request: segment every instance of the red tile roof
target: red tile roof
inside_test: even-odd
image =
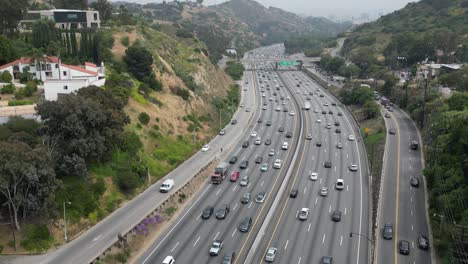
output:
[[[89,66],[92,67],[97,68],[97,65],[93,63],[87,62],[85,62],[85,66]]]
[[[19,64],[19,63],[24,64],[30,64],[32,60],[32,58],[24,57],[20,57],[20,58],[4,65],[2,65],[1,64],[0,69],[4,69],[4,68]],[[59,62],[59,58],[55,56],[48,56],[50,57],[45,57],[45,58],[48,62],[57,63]]]
[[[96,72],[90,71],[78,66],[63,64],[61,65],[69,68],[70,68],[70,69],[78,71],[89,74],[93,76],[97,76],[99,74]]]
[[[11,62],[0,66],[0,70],[1,70],[8,67],[15,65],[20,63],[20,59],[18,59],[16,60]]]

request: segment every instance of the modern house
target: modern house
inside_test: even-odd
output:
[[[33,79],[38,79],[43,81],[44,85],[45,100],[57,100],[59,94],[68,94],[76,91],[83,87],[91,85],[102,86],[105,82],[105,68],[103,62],[99,68],[96,64],[87,62],[82,66],[63,64],[58,57],[52,56],[48,57],[46,56],[40,59],[35,59],[22,57],[5,65],[0,66],[0,74],[4,71],[9,71],[16,80],[20,72],[28,72],[32,74]]]
[[[19,23],[21,29],[30,29],[34,22],[40,19],[48,19],[54,21],[57,28],[66,29],[96,28],[100,28],[101,23],[98,11],[88,10],[78,10],[56,9],[50,10],[36,10],[28,11],[24,18]]]

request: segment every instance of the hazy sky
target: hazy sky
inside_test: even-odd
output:
[[[332,14],[338,17],[344,17],[359,16],[363,13],[368,13],[373,16],[381,12],[386,13],[402,8],[408,3],[418,1],[416,0],[255,0],[266,6],[275,6],[299,14],[322,16],[328,16]],[[162,0],[125,0],[131,2],[145,3],[152,2],[162,2]],[[206,5],[221,3],[227,0],[205,0]]]

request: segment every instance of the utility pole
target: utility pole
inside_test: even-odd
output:
[[[65,202],[63,203],[64,215],[64,239],[65,243],[66,243],[68,239],[67,234],[67,229],[66,212],[66,204],[71,205],[71,202]]]
[[[421,123],[421,127],[424,128],[425,122],[425,114],[426,102],[427,92],[428,80],[426,77],[425,81],[424,92],[423,107],[422,112],[423,114]]]

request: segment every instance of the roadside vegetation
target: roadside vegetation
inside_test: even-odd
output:
[[[225,68],[225,72],[229,75],[235,80],[240,80],[243,74],[244,68],[243,64],[231,61],[227,62],[227,67]]]

